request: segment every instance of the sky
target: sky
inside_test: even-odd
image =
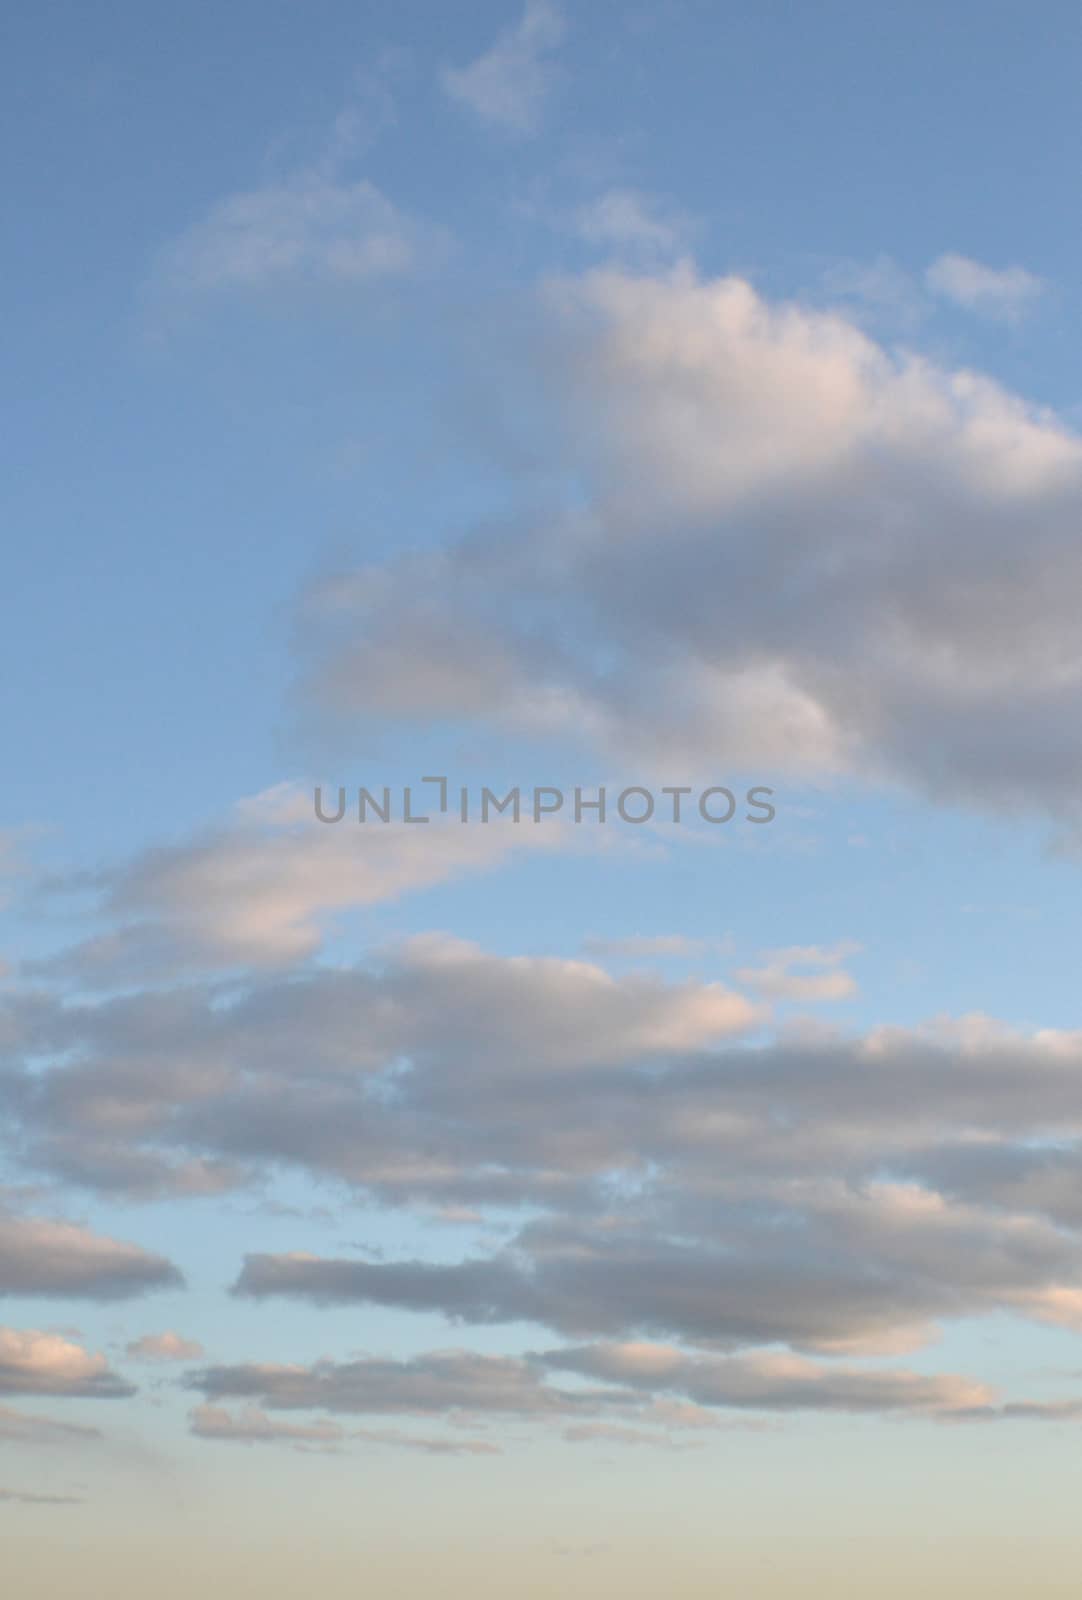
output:
[[[1077,1431],[1082,1422],[1082,1040],[1076,1002],[1082,848],[1082,405],[1076,352],[1082,236],[1069,224],[1080,156],[1080,12],[1060,2],[785,6],[753,0],[318,1],[90,7],[49,0],[8,9],[1,58],[6,193],[0,865],[0,1577],[18,1594],[194,1595],[594,1596],[1076,1595],[1082,1574]]]

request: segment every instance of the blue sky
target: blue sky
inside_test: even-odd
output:
[[[803,1595],[845,1583],[883,1593],[1075,1593],[1082,1244],[1077,1007],[1082,416],[1074,346],[1082,243],[1069,222],[1079,155],[1076,7],[585,3],[343,4],[22,6],[5,27],[3,176],[7,200],[3,638],[5,781],[0,848],[0,1532],[18,1584],[58,1597],[88,1573],[120,1594],[152,1560],[184,1596],[199,1583],[345,1596],[363,1559],[384,1592]],[[436,773],[471,791],[557,785],[567,801],[544,822],[318,823],[312,789],[400,788]],[[629,825],[610,813],[626,785],[689,787],[691,821]],[[702,789],[770,787],[771,823],[695,819]],[[573,793],[608,791],[607,824],[573,822]],[[1013,1567],[994,1539],[1018,1528]]]

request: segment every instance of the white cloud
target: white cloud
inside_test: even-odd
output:
[[[153,280],[157,290],[176,295],[226,290],[250,290],[295,283],[361,285],[425,271],[445,259],[450,241],[446,229],[407,215],[365,175],[356,171],[357,160],[378,127],[394,116],[390,95],[380,70],[359,78],[355,96],[336,118],[315,158],[275,179],[226,196],[161,252]]]
[[[737,969],[735,976],[738,982],[756,991],[768,1000],[807,1003],[840,1001],[853,997],[857,991],[856,981],[840,964],[859,951],[859,946],[846,941],[832,947],[814,946],[796,946],[768,952],[764,966]]]
[[[223,200],[167,250],[160,267],[165,281],[173,288],[194,291],[257,287],[284,281],[316,281],[358,283],[403,275],[431,266],[446,250],[446,238],[439,229],[412,221],[367,179],[348,181],[312,169],[278,183],[235,195]]]
[[[75,878],[72,888],[97,888],[107,929],[42,965],[44,971],[76,973],[84,983],[108,985],[182,970],[287,965],[305,960],[318,952],[336,914],[395,901],[410,893],[500,864],[513,853],[559,849],[569,844],[557,820],[527,827],[497,817],[486,826],[468,825],[435,814],[428,825],[409,825],[400,820],[357,822],[356,790],[349,811],[337,825],[321,824],[315,817],[314,790],[291,782],[239,802],[229,823],[176,845],[155,848],[90,880]],[[333,813],[335,796],[327,792],[323,804]]]
[[[1045,291],[1046,285],[1039,277],[1019,266],[996,269],[959,254],[946,253],[932,263],[926,273],[926,283],[932,293],[966,310],[998,320],[1012,322],[1019,320]]]
[[[345,720],[392,714],[401,720],[473,720],[575,743],[653,771],[702,776],[723,759],[730,770],[901,781],[938,800],[1002,811],[1036,807],[1074,826],[1082,777],[1082,664],[1075,599],[1081,582],[1082,440],[1056,418],[978,374],[888,352],[841,315],[768,300],[739,278],[703,281],[686,267],[658,277],[608,269],[551,285],[546,302],[556,323],[546,356],[566,442],[565,466],[586,484],[587,507],[500,538],[473,539],[342,582],[335,630],[308,691]],[[530,591],[529,628],[518,625],[522,591]]]
[[[872,261],[838,260],[826,267],[822,275],[822,288],[829,303],[845,305],[849,315],[859,322],[912,333],[929,313],[930,303],[918,280],[888,256],[881,255]]]
[[[618,254],[622,252],[649,259],[676,255],[685,246],[690,228],[688,221],[650,196],[629,188],[612,188],[576,210],[573,224],[581,238],[588,243]]]
[[[464,68],[446,67],[440,76],[445,91],[452,100],[466,107],[481,120],[516,135],[536,132],[553,85],[554,69],[548,58],[561,41],[565,30],[562,14],[546,0],[528,0],[521,18],[514,26],[504,31],[488,51]]]

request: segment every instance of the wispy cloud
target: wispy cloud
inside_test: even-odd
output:
[[[245,1445],[286,1442],[295,1445],[337,1446],[344,1437],[344,1430],[332,1421],[322,1420],[311,1423],[291,1423],[270,1417],[258,1407],[248,1407],[236,1412],[217,1406],[206,1404],[195,1408],[190,1415],[191,1433],[200,1438]]]
[[[393,117],[390,95],[381,79],[364,79],[357,97],[337,115],[315,157],[274,179],[220,199],[200,218],[162,250],[155,267],[154,286],[165,294],[255,290],[283,284],[336,284],[357,286],[426,271],[445,259],[451,239],[446,229],[407,214],[357,167],[376,128]]]
[[[833,946],[795,946],[768,952],[763,966],[739,968],[735,975],[738,982],[775,1001],[809,1003],[837,1001],[852,998],[857,992],[856,980],[841,966],[844,961],[859,952],[860,946],[848,940]]]
[[[634,935],[604,938],[590,935],[583,942],[583,950],[593,957],[635,960],[649,960],[659,958],[697,959],[709,956],[731,956],[734,946],[730,936],[713,939],[699,938],[676,933],[651,935]]]
[[[431,264],[443,251],[446,241],[440,231],[412,221],[368,180],[340,181],[310,171],[283,182],[228,197],[170,247],[163,259],[162,271],[171,286],[197,291],[227,288],[250,288],[283,281],[331,281],[354,283],[402,275]]]
[[[73,974],[91,986],[241,966],[288,966],[318,954],[336,915],[357,908],[389,903],[427,887],[490,869],[514,854],[561,849],[570,842],[558,819],[525,828],[499,819],[475,828],[437,818],[421,828],[396,819],[386,824],[323,826],[315,820],[313,789],[291,781],[239,802],[228,819],[172,846],[158,847],[91,876],[58,877],[52,881],[52,893],[88,891],[98,894],[103,930],[31,969],[41,975]]]
[[[206,1353],[198,1341],[185,1338],[170,1330],[162,1333],[145,1335],[127,1345],[127,1354],[130,1359],[157,1362],[182,1362],[201,1358]]]
[[[926,283],[932,293],[968,311],[1004,322],[1017,322],[1029,311],[1047,288],[1042,279],[1021,266],[994,268],[960,254],[948,253],[936,259],[926,271]]]
[[[0,1405],[0,1440],[15,1441],[21,1444],[71,1446],[80,1442],[101,1441],[101,1430],[88,1425],[65,1422],[53,1418]]]
[[[536,132],[553,85],[554,68],[549,58],[564,36],[565,26],[561,12],[546,0],[529,0],[518,23],[502,32],[490,49],[465,67],[445,67],[441,76],[444,90],[452,100],[467,108],[483,122],[513,134],[523,135]]]
[[[687,247],[693,227],[689,219],[656,198],[633,188],[611,188],[577,208],[571,219],[573,228],[585,242],[614,255],[630,255],[646,260],[675,256]]]
[[[286,1444],[301,1450],[320,1449],[337,1452],[353,1442],[411,1451],[430,1456],[489,1456],[503,1454],[500,1447],[487,1441],[460,1437],[418,1435],[394,1429],[348,1429],[327,1417],[298,1424],[273,1416],[259,1406],[247,1405],[234,1412],[223,1406],[206,1403],[194,1408],[190,1415],[190,1431],[201,1439],[240,1444]]]
[[[76,1505],[84,1503],[82,1497],[41,1493],[0,1487],[0,1503],[18,1504],[23,1506],[56,1507]]]

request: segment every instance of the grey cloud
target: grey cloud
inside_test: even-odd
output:
[[[310,1367],[256,1364],[209,1367],[188,1376],[186,1382],[212,1402],[224,1399],[249,1400],[269,1410],[315,1409],[338,1414],[406,1414],[491,1413],[523,1418],[562,1416],[589,1409],[599,1401],[596,1390],[554,1390],[531,1363],[519,1359],[452,1351],[431,1353],[404,1361],[369,1357],[341,1363],[323,1360]],[[606,1389],[602,1398],[607,1399],[617,1391]]]
[[[1082,1399],[1060,1399],[1046,1402],[1030,1401],[1018,1401],[969,1409],[963,1408],[953,1415],[945,1416],[942,1420],[956,1423],[1012,1421],[1026,1421],[1042,1423],[1073,1423],[1082,1419]]]
[[[179,1286],[183,1281],[177,1268],[166,1259],[134,1245],[106,1238],[76,1224],[0,1212],[0,1295],[76,1297],[103,1300],[127,1298],[160,1288]]]
[[[282,1166],[344,1182],[387,1206],[532,1208],[538,1216],[504,1249],[456,1263],[252,1260],[237,1285],[242,1291],[418,1308],[477,1325],[524,1320],[574,1338],[643,1335],[722,1347],[774,1342],[828,1352],[911,1349],[943,1322],[1004,1311],[1070,1326],[1082,1326],[1082,1243],[1070,1199],[1082,1135],[1082,1035],[1052,1029],[1029,1035],[979,1017],[853,1035],[826,1031],[744,1039],[745,1002],[723,986],[610,976],[586,962],[502,959],[447,939],[420,939],[373,960],[372,965],[113,998],[96,1005],[50,1002],[14,1008],[12,1061],[1,1089],[18,1158],[71,1176],[62,1154],[85,1146],[107,1182],[113,1152],[121,1174],[132,1155],[171,1169],[236,1171],[262,1177]]]
[[[0,1503],[17,1504],[27,1506],[70,1506],[84,1503],[81,1497],[40,1493],[0,1487]]]
[[[35,1146],[35,1164],[62,1181],[106,1195],[115,1194],[126,1199],[199,1198],[219,1194],[250,1182],[252,1174],[226,1161],[197,1158],[177,1160],[154,1150],[132,1148],[88,1130],[43,1137]]]
[[[915,1180],[935,1189],[956,1202],[984,1205],[1006,1213],[1041,1214],[1069,1231],[1082,1228],[1082,1160],[1077,1146],[1067,1138],[1061,1142],[1007,1143],[984,1141],[953,1143],[947,1140],[938,1145],[914,1150],[905,1162],[905,1170]]]
[[[819,1351],[897,1349],[927,1342],[935,1320],[987,1313],[1006,1306],[1054,1317],[1056,1286],[1078,1282],[1082,1265],[1078,1244],[1047,1223],[990,1217],[974,1209],[944,1207],[920,1191],[888,1187],[877,1193],[824,1184],[787,1189],[782,1183],[755,1194],[739,1188],[643,1208],[641,1218],[614,1213],[579,1222],[539,1222],[524,1228],[512,1254],[448,1265],[413,1262],[374,1263],[295,1256],[249,1256],[234,1290],[244,1296],[289,1296],[324,1305],[354,1303],[440,1313],[469,1324],[530,1321],[571,1336],[637,1334],[677,1338],[698,1345],[741,1346],[779,1342]]]
[[[719,1413],[825,1411],[849,1413],[928,1415],[995,1414],[995,1395],[982,1384],[953,1374],[929,1376],[898,1368],[875,1369],[819,1362],[777,1351],[741,1356],[704,1355],[666,1345],[617,1343],[566,1347],[519,1359],[475,1355],[464,1352],[434,1352],[399,1362],[368,1358],[342,1363],[323,1360],[310,1367],[246,1365],[209,1368],[188,1380],[209,1398],[197,1413],[220,1436],[299,1437],[317,1425],[281,1425],[264,1412],[311,1410],[337,1415],[364,1412],[460,1416],[496,1416],[563,1426],[566,1436],[581,1440],[618,1435],[629,1427],[652,1430],[655,1443],[665,1443],[668,1429],[687,1427],[686,1411],[700,1428]],[[235,1422],[215,1403],[222,1399],[240,1399],[255,1407],[234,1436]],[[575,1388],[556,1387],[549,1378],[565,1374],[575,1380]]]
[[[509,963],[444,938],[415,941],[371,970],[329,971],[229,990],[209,988],[119,997],[94,1006],[58,1005],[39,1014],[22,1042],[25,1053],[67,1055],[70,1062],[43,1074],[9,1072],[7,1098],[28,1132],[36,1157],[72,1179],[81,1173],[101,1187],[147,1187],[189,1175],[226,1180],[237,1163],[268,1156],[334,1165],[326,1140],[340,1140],[343,1159],[396,1162],[381,1123],[398,1121],[404,1136],[409,1125],[422,1135],[418,1114],[382,1081],[406,1058],[435,1087],[449,1068],[460,1084],[491,1082],[492,1094],[512,1061],[520,1092],[538,1092],[553,1065],[577,1076],[585,1067],[603,1073],[631,1056],[648,1060],[747,1029],[757,1021],[757,1010],[735,992],[715,983],[664,984],[638,975],[618,980],[587,963],[539,959]],[[440,1144],[441,1113],[435,1103],[429,1114],[432,1139]],[[303,1106],[298,1115],[292,1099],[303,1083]]]
[[[749,1357],[692,1356],[664,1346],[624,1345],[565,1349],[548,1353],[544,1359],[550,1368],[645,1388],[650,1391],[683,1395],[700,1405],[724,1408],[800,1411],[947,1413],[986,1406],[991,1398],[990,1391],[969,1379],[950,1375],[927,1376],[909,1371],[827,1367],[793,1356],[768,1354]]]
[[[62,1335],[35,1330],[18,1330],[0,1327],[0,1395],[36,1395],[96,1399],[123,1399],[135,1394],[135,1387],[112,1372],[103,1356],[90,1353]]]
[[[314,1258],[301,1255],[249,1255],[232,1292],[255,1299],[278,1295],[308,1299],[319,1305],[366,1303],[417,1311],[435,1311],[473,1323],[499,1323],[519,1317],[535,1318],[543,1303],[511,1261],[480,1260],[454,1265],[437,1265],[414,1262],[384,1264]]]

